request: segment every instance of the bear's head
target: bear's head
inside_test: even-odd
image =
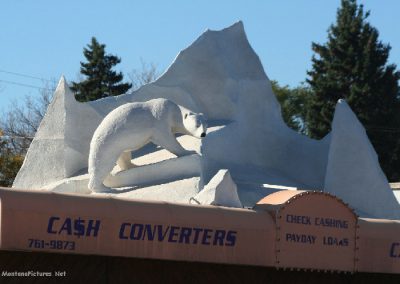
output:
[[[206,120],[203,114],[202,113],[198,114],[191,112],[186,112],[183,117],[183,124],[186,130],[193,136],[198,138],[202,138],[206,136],[207,125]]]

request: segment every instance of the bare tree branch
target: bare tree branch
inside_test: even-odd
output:
[[[140,88],[142,86],[149,83],[153,82],[158,77],[159,73],[158,73],[156,65],[152,63],[148,64],[141,58],[140,60],[141,62],[141,68],[140,70],[134,69],[128,75],[130,82],[132,86],[131,90],[136,90]]]
[[[13,101],[10,106],[0,119],[0,128],[3,132],[3,136],[7,139],[10,146],[16,154],[25,155],[41,122],[52,99],[56,84],[55,79],[53,82],[43,81],[43,87],[36,96],[25,96],[24,101],[22,102]],[[146,84],[153,82],[157,77],[159,75],[156,67],[153,63],[147,64],[141,58],[141,70],[135,69],[128,75],[132,84],[132,89],[135,90]],[[82,75],[78,75],[78,79],[82,79]]]
[[[23,103],[18,103],[17,101],[13,101],[0,120],[0,127],[3,131],[3,135],[7,138],[15,153],[22,155],[25,154],[38,128],[41,121],[44,116],[48,106],[50,104],[56,84],[54,80],[53,83],[43,82],[43,87],[37,96],[25,96]]]

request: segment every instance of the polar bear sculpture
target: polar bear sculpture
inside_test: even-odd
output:
[[[202,114],[197,114],[166,99],[154,99],[146,102],[128,103],[121,106],[110,112],[103,120],[95,131],[90,144],[90,150],[88,164],[89,179],[88,188],[95,192],[107,192],[111,190],[103,184],[104,180],[114,167],[116,162],[123,169],[127,169],[134,166],[131,162],[131,151],[137,150],[150,142],[162,147],[179,157],[194,153],[183,148],[175,138],[174,133],[181,133],[190,135],[199,138],[205,137],[206,133],[206,126],[204,118]]]

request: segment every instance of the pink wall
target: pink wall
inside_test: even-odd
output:
[[[284,191],[269,195],[258,203],[253,210],[208,206],[181,205],[158,202],[133,201],[116,198],[72,195],[44,192],[0,189],[0,249],[5,250],[43,251],[62,253],[89,254],[205,262],[322,270],[400,273],[400,221],[360,219],[340,200],[328,194],[318,192],[292,191]]]

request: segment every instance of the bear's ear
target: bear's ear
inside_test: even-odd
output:
[[[188,115],[188,113],[186,113],[184,117],[186,119]]]

